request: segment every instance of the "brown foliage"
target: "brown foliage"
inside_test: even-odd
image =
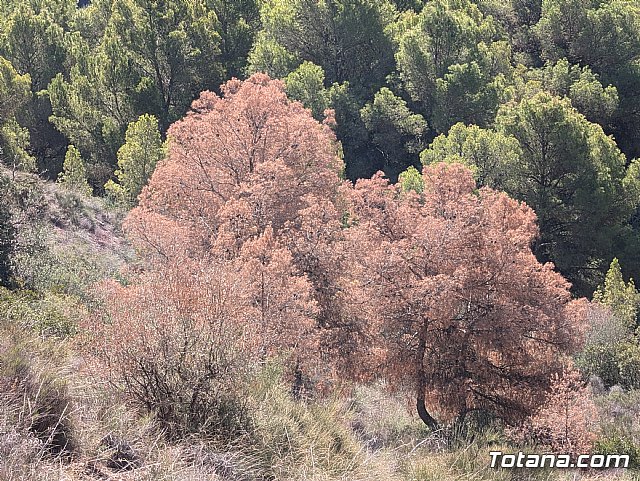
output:
[[[113,282],[101,287],[106,309],[103,317],[90,325],[94,338],[93,351],[106,367],[108,378],[159,418],[170,435],[177,436],[188,432],[227,433],[242,428],[245,418],[243,398],[246,393],[246,377],[264,357],[274,351],[287,350],[309,341],[306,337],[312,325],[313,304],[307,280],[295,273],[288,255],[275,245],[268,232],[246,247],[247,251],[255,251],[257,255],[232,261],[196,261],[183,258],[164,265],[162,269],[148,271],[135,279],[131,286],[123,287]]]
[[[96,321],[94,348],[108,368],[111,379],[163,420],[170,432],[219,429],[222,417],[210,415],[228,399],[243,397],[234,391],[248,369],[272,355],[288,353],[295,366],[318,369],[317,356],[320,343],[326,347],[330,338],[317,336],[316,323],[341,314],[332,298],[341,264],[332,260],[341,234],[340,217],[336,204],[341,184],[335,138],[329,128],[315,121],[307,110],[286,98],[282,83],[256,74],[246,81],[231,80],[222,87],[223,98],[206,91],[193,105],[193,111],[169,129],[169,156],[159,163],[138,204],[125,221],[126,231],[146,260],[142,274],[135,276],[128,287],[102,286],[109,322]]]
[[[597,409],[588,387],[582,378],[580,372],[572,368],[567,368],[561,373],[555,373],[552,377],[548,399],[528,420],[524,427],[515,433],[516,440],[534,441],[538,446],[548,446],[553,452],[577,455],[590,452],[596,437],[597,421]]]
[[[318,198],[332,198],[340,182],[339,175],[341,163],[336,154],[335,138],[329,128],[316,122],[300,103],[287,101],[282,82],[272,80],[262,74],[256,74],[244,82],[233,79],[222,86],[223,98],[206,91],[194,102],[192,111],[169,129],[169,156],[158,165],[148,186],[142,193],[139,207],[131,213],[126,223],[127,230],[140,246],[168,257],[177,249],[195,256],[212,248],[221,232],[226,232],[239,242],[258,234],[268,226],[273,227],[277,239],[285,232],[289,223],[296,221],[300,211],[308,207],[304,197],[311,193]]]
[[[324,359],[345,358],[356,353],[354,326],[345,317],[345,309],[339,290],[339,277],[347,269],[345,256],[340,253],[342,246],[341,216],[343,209],[341,172],[343,165],[338,156],[335,136],[328,126],[317,122],[301,104],[287,99],[282,83],[257,73],[246,81],[231,80],[222,87],[222,98],[206,91],[194,102],[192,112],[169,129],[169,155],[158,167],[141,196],[139,206],[131,212],[124,227],[140,249],[150,254],[158,265],[176,257],[233,259],[240,257],[248,264],[259,261],[260,256],[249,247],[263,233],[269,231],[269,238],[276,242],[302,275],[306,276],[314,291],[309,307],[324,332],[317,340]],[[285,318],[271,300],[267,323],[284,323]],[[284,305],[290,301],[281,296],[275,296]],[[354,366],[353,359],[343,365]],[[306,358],[313,353],[308,348]]]
[[[356,184],[352,197],[353,227],[347,230],[355,252],[353,284],[368,323],[379,333],[379,349],[385,353],[383,369],[391,383],[409,385],[416,395],[420,411],[425,398],[444,419],[478,409],[495,412],[509,421],[529,413],[543,401],[550,374],[557,369],[559,356],[576,348],[581,343],[578,328],[582,317],[571,300],[568,283],[548,265],[540,265],[532,254],[530,246],[537,233],[534,213],[530,208],[488,188],[477,191],[471,173],[461,165],[439,164],[425,168],[423,175],[425,187],[422,196],[391,185],[380,176]],[[420,417],[435,428],[435,422],[424,409]]]

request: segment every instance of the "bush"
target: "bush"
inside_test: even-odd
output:
[[[640,468],[640,446],[623,433],[610,432],[606,435],[602,436],[595,442],[593,450],[594,454],[601,454],[605,455],[609,454],[624,455],[629,455],[629,468]]]
[[[606,387],[621,383],[621,376],[619,363],[622,345],[631,335],[624,323],[619,320],[607,306],[596,303],[592,303],[589,308],[588,315],[589,326],[583,351],[577,357],[576,364],[584,374],[588,376],[595,375],[602,379]]]
[[[249,336],[242,325],[236,322],[240,309],[236,301],[242,287],[228,280],[223,272],[211,268],[192,276],[183,275],[181,265],[148,275],[137,284],[125,288],[113,282],[103,284],[99,290],[104,301],[86,327],[87,347],[96,360],[95,370],[142,408],[155,416],[170,439],[179,439],[192,434],[223,440],[236,437],[248,429],[249,424],[246,402],[249,390],[248,379],[257,362]]]
[[[577,364],[586,375],[592,376],[596,376],[601,379],[605,386],[610,386],[622,383],[619,362],[619,353],[620,349],[619,344],[588,344],[580,354],[577,360]]]
[[[120,260],[107,251],[98,251],[82,240],[72,238],[63,240],[51,238],[45,229],[42,233],[43,239],[47,239],[46,244],[41,250],[25,255],[21,254],[15,257],[18,265],[17,276],[25,287],[40,293],[52,292],[61,295],[73,296],[87,303],[91,301],[90,291],[95,283],[117,270]]]
[[[527,420],[520,430],[513,430],[514,437],[517,441],[531,443],[541,447],[546,447],[556,453],[567,453],[575,455],[590,452],[596,436],[597,427],[597,409],[590,393],[577,370],[567,369],[561,374],[556,374],[552,380],[549,394],[545,404]]]
[[[11,212],[6,204],[0,202],[0,286],[11,286],[13,274],[12,259],[15,247],[15,229],[13,225]],[[3,198],[0,193],[0,200]],[[0,183],[0,189],[3,187]]]
[[[36,332],[42,335],[62,338],[76,334],[77,324],[82,308],[76,299],[66,295],[46,294],[42,296],[32,291],[10,291],[6,289],[0,288],[0,309],[2,322],[13,324],[22,328]]]
[[[599,376],[607,387],[618,385],[631,389],[640,388],[640,346],[638,337],[635,331],[640,296],[632,280],[625,284],[618,260],[614,259],[606,277],[605,284],[596,291],[589,310],[589,327],[583,352],[577,357],[577,364],[587,376]]]
[[[594,444],[594,452],[601,454],[627,454],[630,458],[630,464],[636,468],[640,467],[640,391],[625,391],[616,387],[611,392],[596,399],[600,420],[600,433]]]
[[[620,385],[628,389],[640,388],[640,347],[635,340],[620,340],[619,342],[608,344],[588,344],[580,355],[577,363],[585,374],[598,376],[606,386]]]
[[[622,386],[629,389],[635,389],[640,388],[640,346],[635,343],[630,342],[622,344],[620,351],[620,355],[618,364]]]

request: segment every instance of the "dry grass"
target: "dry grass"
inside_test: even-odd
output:
[[[284,385],[269,376],[257,382],[253,401],[255,423],[253,431],[225,446],[194,438],[178,443],[167,442],[152,418],[135,412],[114,392],[88,381],[80,369],[75,369],[68,389],[74,400],[74,433],[78,448],[70,462],[48,455],[41,441],[30,432],[23,405],[0,406],[0,480],[5,481],[85,480],[140,481],[164,480],[205,481],[536,481],[596,481],[603,480],[634,481],[640,479],[633,471],[582,472],[565,470],[497,470],[489,467],[489,450],[515,451],[514,446],[503,442],[502,434],[490,431],[468,443],[460,442],[456,449],[448,449],[434,435],[410,438],[403,427],[412,417],[402,403],[377,390],[360,393],[358,410],[350,410],[348,401],[337,398],[306,403],[293,400]],[[108,465],[114,451],[102,443],[107,434],[124,440],[142,461],[141,467],[128,471],[117,471]],[[402,437],[387,436],[384,444],[371,449],[367,440],[385,433],[403,432]],[[357,434],[350,428],[358,418],[362,424]]]
[[[21,328],[9,328],[5,322],[0,334],[0,376],[4,382],[0,402],[0,481],[87,480],[180,481],[553,481],[640,480],[633,471],[584,472],[559,470],[496,470],[490,468],[489,450],[518,451],[499,430],[487,431],[470,441],[448,439],[441,434],[429,434],[401,397],[388,394],[382,386],[358,387],[353,395],[308,401],[294,400],[276,365],[266,366],[254,380],[248,404],[253,427],[243,435],[225,442],[193,437],[170,443],[152,416],[133,409],[120,394],[100,382],[85,369],[85,361],[74,354],[72,343],[54,338],[41,338]],[[34,429],[34,422],[45,413],[52,413],[49,434],[63,425],[74,445],[68,456],[56,456],[51,449],[51,440]],[[121,461],[123,452],[134,453],[133,470],[120,470],[114,461]],[[16,382],[21,374],[28,382]]]
[[[359,386],[355,388],[351,403],[353,414],[352,428],[357,433],[360,440],[366,445],[369,450],[376,450],[388,447],[396,448],[403,445],[413,447],[416,441],[425,438],[428,434],[428,430],[418,417],[412,404],[407,402],[408,397],[401,394],[390,394],[383,383],[369,386]]]

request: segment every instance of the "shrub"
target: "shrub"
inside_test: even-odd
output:
[[[621,383],[625,388],[634,389],[640,388],[640,346],[634,342],[628,342],[621,345],[620,356],[618,364],[620,373]]]
[[[0,318],[4,323],[11,323],[24,329],[31,330],[42,335],[63,338],[74,334],[77,328],[77,324],[82,308],[76,299],[70,296],[51,294],[40,295],[35,292],[26,290],[12,291],[0,287],[0,312],[4,313]]]
[[[628,437],[622,433],[611,432],[603,436],[596,440],[593,450],[594,454],[601,454],[605,455],[609,454],[624,455],[629,456],[629,467],[634,468],[640,468],[640,447]]]
[[[532,416],[528,420],[519,431],[514,431],[516,440],[535,443],[536,445],[550,448],[553,452],[577,454],[590,452],[591,448],[596,437],[597,424],[597,409],[588,389],[577,370],[565,368],[564,372],[553,376],[547,400],[543,406]]]
[[[220,439],[235,437],[248,428],[246,401],[248,386],[246,381],[257,360],[248,326],[242,322],[242,285],[230,278],[224,270],[209,266],[200,271],[183,263],[154,273],[147,274],[135,284],[125,288],[113,282],[103,284],[99,291],[104,304],[85,328],[91,336],[86,345],[98,362],[95,367],[100,375],[105,375],[110,383],[125,393],[142,408],[153,413],[168,436],[174,440],[194,433]]]
[[[12,220],[12,215],[6,203],[0,202],[0,286],[10,286],[13,274],[12,258],[15,247],[15,229]],[[0,180],[0,190],[2,187],[0,178]],[[2,194],[0,194],[0,201],[2,198]]]
[[[613,389],[607,394],[596,398],[600,421],[600,433],[594,444],[594,452],[601,454],[627,454],[630,458],[630,466],[640,468],[640,391],[625,391],[621,389]]]
[[[633,280],[625,283],[618,259],[613,259],[604,283],[594,294],[594,301],[589,308],[589,328],[584,349],[577,359],[577,364],[584,373],[600,377],[606,386],[620,385],[631,389],[640,387],[640,345],[636,331],[638,310],[640,303],[640,293],[636,290]]]

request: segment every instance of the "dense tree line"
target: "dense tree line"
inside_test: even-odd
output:
[[[380,169],[394,182],[406,168],[454,158],[473,167],[479,184],[497,188],[530,205],[537,213],[542,234],[534,246],[538,259],[552,262],[573,284],[574,293],[590,294],[601,281],[610,261],[617,255],[627,276],[640,274],[637,212],[640,196],[636,157],[640,152],[640,114],[635,107],[640,91],[640,8],[633,1],[542,0],[508,2],[453,0],[399,2],[363,0],[245,0],[93,0],[78,6],[74,0],[12,1],[3,3],[0,25],[0,140],[2,161],[11,168],[38,171],[43,177],[71,179],[81,172],[92,191],[131,206],[159,157],[169,125],[182,117],[201,90],[214,90],[226,78],[246,76],[259,71],[284,80],[290,98],[301,101],[320,121],[331,108],[348,179],[368,178]],[[64,174],[65,164],[75,173]]]

